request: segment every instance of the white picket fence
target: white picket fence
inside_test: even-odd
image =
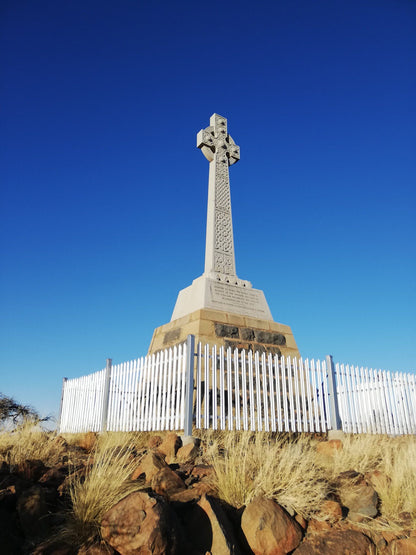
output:
[[[337,382],[337,392],[340,416],[342,421],[342,429],[347,432],[354,433],[378,433],[400,435],[412,433],[416,433],[416,376],[412,374],[377,370],[348,365],[336,364],[335,371]]]
[[[109,431],[169,430],[178,430],[184,428],[184,408],[186,343],[154,355],[112,366],[90,375],[70,380],[64,380],[61,407],[60,432]]]
[[[306,360],[212,347],[199,344],[195,353],[193,341],[188,342],[157,354],[113,366],[109,364],[101,371],[77,379],[64,380],[59,428],[60,432],[111,431],[180,430],[190,431],[192,424],[197,428],[262,431],[319,432],[340,428],[349,433],[385,433],[394,435],[416,433],[416,382],[414,374],[394,373],[339,364],[333,365],[331,356],[322,361]]]

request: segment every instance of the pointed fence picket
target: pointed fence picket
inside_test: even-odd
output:
[[[416,433],[416,378],[414,374],[396,373],[341,364],[333,364],[331,356],[324,361],[294,358],[227,348],[198,344],[195,349],[190,341],[150,356],[115,365],[108,359],[106,368],[90,375],[63,381],[59,432],[180,430],[191,429],[192,420],[196,428],[284,432],[324,432],[339,427],[347,433],[377,433],[397,435]],[[189,382],[193,383],[192,390],[187,390]]]

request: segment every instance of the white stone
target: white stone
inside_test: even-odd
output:
[[[180,291],[176,303],[172,316],[171,321],[175,320],[197,310],[206,308],[211,309],[248,316],[268,321],[274,321],[263,292],[263,291],[242,285],[236,285],[212,279],[204,275],[194,280],[190,286]]]
[[[207,308],[250,316],[265,320],[273,320],[263,292],[252,288],[251,282],[238,279],[236,274],[229,179],[229,166],[240,160],[240,150],[227,131],[227,119],[214,113],[210,119],[210,126],[197,134],[197,144],[209,162],[209,180],[204,274],[193,281],[192,285],[181,291],[178,296],[171,320],[172,321],[200,309]]]

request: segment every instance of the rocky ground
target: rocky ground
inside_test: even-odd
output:
[[[75,474],[80,482],[87,477],[94,462],[94,443],[96,438],[92,433],[76,444],[58,436],[50,439],[54,444],[53,456],[46,460],[27,459],[17,465],[9,464],[6,455],[0,468],[0,553],[7,555],[21,554],[48,555],[150,554],[217,555],[229,554],[362,555],[366,554],[407,555],[416,554],[416,530],[412,528],[412,515],[403,514],[401,527],[385,527],[379,511],[378,485],[389,478],[377,471],[364,475],[352,469],[339,475],[331,492],[316,516],[307,520],[294,512],[290,513],[270,498],[257,496],[244,507],[232,507],[219,498],[215,482],[215,470],[205,459],[202,446],[196,441],[184,445],[174,432],[163,436],[149,435],[144,446],[131,452],[129,456],[133,469],[130,480],[137,483],[137,490],[124,497],[101,516],[99,533],[80,543],[75,537],[64,533],[73,502],[69,491]],[[323,457],[328,457],[343,445],[339,440],[323,440],[317,445]],[[380,526],[367,526],[367,519],[380,520]]]

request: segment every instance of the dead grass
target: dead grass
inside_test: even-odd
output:
[[[412,436],[391,437],[378,435],[363,434],[361,435],[346,435],[343,440],[343,449],[334,452],[332,459],[322,459],[328,480],[333,480],[343,471],[354,470],[363,474],[378,471],[378,476],[372,478],[373,485],[377,492],[380,500],[380,510],[383,518],[393,530],[405,520],[412,522],[412,527],[416,527],[416,438]],[[367,521],[369,526],[378,529],[380,525],[384,528],[383,523]]]
[[[408,517],[413,524],[412,527],[416,529],[416,438],[411,436],[396,439],[385,446],[384,456],[379,466],[380,469],[390,480],[381,480],[377,487],[377,491],[379,495],[381,503],[381,510],[383,517],[393,522],[401,522],[405,516],[403,513],[408,513]]]
[[[332,458],[326,460],[322,458],[322,464],[324,464],[329,478],[335,478],[342,472],[349,470],[354,470],[363,474],[380,468],[387,446],[394,440],[385,436],[367,434],[349,435],[346,434],[342,440],[343,448],[335,451]]]
[[[133,454],[136,448],[130,434],[120,434],[114,435],[110,433],[100,437],[91,455],[92,466],[86,474],[74,473],[70,482],[69,490],[72,503],[72,508],[69,514],[63,535],[65,539],[79,543],[87,543],[99,535],[99,530],[101,519],[104,513],[124,497],[133,492],[141,489],[143,485],[140,481],[131,481],[130,477],[133,471],[137,466],[137,459]]]
[[[30,420],[24,422],[11,431],[5,431],[0,433],[0,457],[12,468],[23,464],[28,460],[40,460],[46,462],[54,459],[59,450],[59,445],[54,441],[55,437],[51,432],[44,431],[40,425]]]
[[[312,440],[304,436],[290,437],[283,435],[274,436],[265,433],[233,432],[224,436],[222,449],[208,451],[208,458],[215,470],[218,495],[228,503],[236,507],[244,506],[259,494],[274,499],[291,513],[295,512],[307,518],[315,511],[327,494],[328,490],[322,467],[317,465]]]

